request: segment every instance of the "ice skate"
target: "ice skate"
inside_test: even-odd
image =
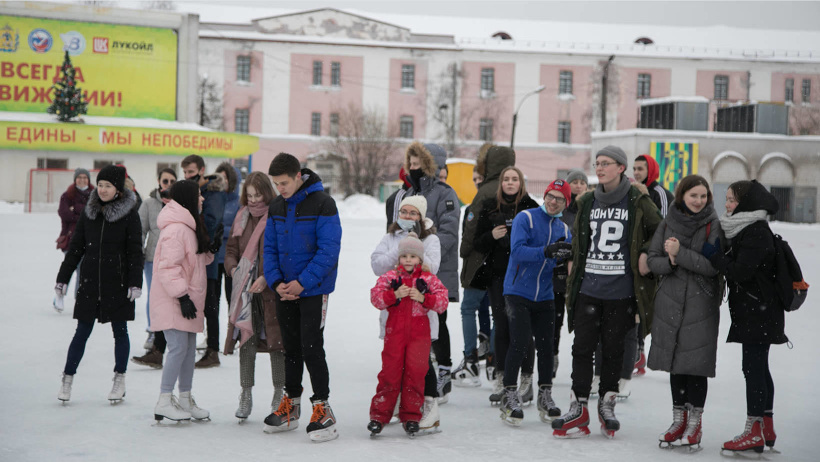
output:
[[[408,421],[403,423],[403,427],[408,436],[412,439],[418,434],[419,430],[419,423],[414,421]]]
[[[534,394],[533,391],[533,385],[532,383],[533,379],[532,374],[526,374],[522,373],[520,379],[519,388],[518,388],[520,396],[520,402],[522,406],[528,406],[532,403]]]
[[[627,379],[619,379],[619,390],[617,393],[616,397],[618,401],[624,401],[630,397],[631,393],[631,380]]]
[[[505,387],[505,394],[503,400],[502,399],[500,418],[506,423],[513,426],[520,426],[524,416],[521,406],[519,393],[515,386]]]
[[[488,335],[482,332],[479,332],[478,337],[479,342],[477,352],[478,360],[485,360],[490,352],[490,339]]]
[[[552,421],[553,435],[556,438],[563,439],[587,437],[590,433],[588,426],[590,422],[586,399],[578,399],[572,391],[571,396],[570,408],[567,413]]]
[[[148,332],[148,335],[146,340],[143,346],[146,351],[149,351],[153,349],[154,345],[155,337],[155,333],[153,332]]]
[[[399,393],[397,397],[395,406],[393,412],[392,416],[388,424],[391,424],[399,422],[399,417],[401,398],[401,393]]]
[[[375,420],[371,420],[367,426],[367,430],[370,431],[370,437],[374,437],[381,433],[381,432],[383,428],[383,424],[382,423]]]
[[[189,390],[185,392],[180,392],[179,397],[179,404],[184,411],[190,413],[192,419],[201,421],[206,420],[210,421],[210,416],[209,411],[199,408]]]
[[[644,376],[646,373],[646,357],[643,350],[639,350],[639,356],[634,366],[633,375],[637,377]]]
[[[493,382],[493,391],[489,397],[489,399],[491,406],[499,406],[504,396],[505,391],[504,390],[503,379],[504,371],[498,371],[495,378]]]
[[[449,394],[452,388],[451,375],[450,368],[446,366],[439,366],[438,369],[439,373],[437,381],[437,386],[438,398],[439,404],[444,404],[448,402],[449,398]]]
[[[608,438],[614,438],[615,432],[620,429],[620,424],[614,413],[614,409],[616,404],[617,394],[616,392],[610,391],[605,394],[604,397],[600,398],[598,404],[598,414],[601,425],[601,433]]]
[[[420,435],[426,435],[440,432],[439,425],[440,427],[440,418],[437,399],[432,397],[425,396],[425,398],[421,420],[419,422],[419,429],[417,433]]]
[[[316,400],[312,401],[313,407],[313,413],[309,424],[306,430],[311,441],[316,442],[324,442],[333,440],[339,437],[335,424],[336,420],[332,410],[327,400]]]
[[[54,309],[57,313],[62,313],[64,310],[64,297],[62,296],[58,296],[53,299],[53,303],[52,305]]]
[[[455,386],[460,387],[478,387],[481,385],[480,378],[480,370],[478,365],[478,361],[475,350],[471,355],[465,356],[461,363],[452,373],[452,381]]]
[[[108,396],[108,400],[109,400],[111,404],[116,404],[122,401],[125,396],[126,391],[125,384],[125,373],[115,373],[115,374],[112,380],[113,384],[111,391]]]
[[[539,386],[537,405],[541,421],[547,423],[560,416],[561,412],[555,403],[551,395],[551,391],[552,387],[548,385]]]
[[[681,446],[688,448],[689,452],[695,452],[701,449],[700,444],[702,437],[702,420],[703,408],[689,408],[688,417],[686,428],[681,438]]]
[[[192,417],[190,413],[182,409],[176,397],[171,393],[161,393],[154,410],[154,417],[158,425],[161,425],[161,421],[164,419],[175,421],[190,421],[191,417]]]
[[[769,449],[769,452],[778,453],[780,452],[774,449],[776,434],[774,429],[773,420],[773,416],[769,415],[764,415],[763,420],[763,432],[765,444]]]
[[[69,375],[63,374],[62,378],[62,382],[60,390],[58,394],[58,400],[62,401],[64,405],[70,400],[73,381],[73,375]]]
[[[670,449],[674,447],[672,443],[680,440],[682,437],[687,427],[688,411],[687,407],[683,406],[673,406],[673,422],[667,430],[659,436],[659,448]]]
[[[271,414],[277,410],[284,395],[284,389],[279,387],[275,388],[273,397],[271,403]]]
[[[494,380],[497,373],[494,363],[494,356],[492,353],[488,353],[485,363],[485,375],[488,381],[491,382]]]
[[[235,417],[239,419],[239,423],[243,422],[248,418],[251,413],[252,409],[252,387],[243,387],[239,396],[239,405],[235,413]]]
[[[759,454],[763,452],[765,447],[765,440],[762,429],[763,425],[763,417],[747,416],[744,432],[733,439],[724,443],[721,452],[724,454],[730,454],[734,452],[741,452],[751,450]]]
[[[278,409],[264,419],[264,424],[263,431],[267,433],[275,433],[297,429],[300,415],[300,397],[291,398],[285,393],[280,402]]]
[[[142,356],[135,356],[131,358],[131,361],[136,364],[150,367],[156,369],[162,369],[163,365],[163,353],[156,349],[157,348],[153,348]]]

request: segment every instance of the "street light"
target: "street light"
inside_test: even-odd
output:
[[[539,93],[545,89],[545,85],[540,85],[535,89],[525,95],[520,101],[513,115],[512,129],[510,147],[513,148],[514,144],[514,140],[516,124],[517,120],[517,115],[524,101],[530,96]]]

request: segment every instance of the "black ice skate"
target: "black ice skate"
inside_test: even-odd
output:
[[[335,424],[336,424],[335,416],[327,400],[312,400],[313,411],[310,423],[306,430],[312,442],[324,442],[333,440],[339,437]]]
[[[545,423],[550,422],[561,415],[561,412],[555,403],[551,395],[551,386],[547,385],[539,386],[539,388],[537,405],[541,421]]]
[[[405,431],[410,438],[415,438],[419,431],[419,423],[415,421],[408,421],[403,423],[403,427]]]
[[[598,414],[601,425],[601,433],[608,438],[614,438],[615,432],[620,429],[620,424],[614,413],[614,409],[616,404],[617,392],[610,391],[605,394],[604,397],[600,398],[598,404]]]
[[[273,413],[267,416],[264,420],[264,424],[263,431],[267,433],[274,433],[292,430],[297,428],[300,415],[300,397],[292,398],[285,394],[280,402],[278,409]]]
[[[383,428],[383,424],[382,423],[375,420],[371,420],[367,426],[367,430],[370,431],[370,437],[374,437],[381,433],[381,432]]]
[[[573,391],[571,395],[570,409],[567,413],[552,421],[553,434],[555,438],[563,439],[570,438],[579,438],[589,436],[590,432],[588,428],[589,422],[589,415],[587,407],[587,399],[577,399]]]
[[[519,392],[515,386],[505,387],[505,395],[502,401],[501,408],[500,418],[506,423],[513,426],[520,426],[524,416],[521,406]]]

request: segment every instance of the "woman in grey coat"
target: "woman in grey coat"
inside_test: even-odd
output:
[[[654,235],[648,254],[648,264],[653,274],[661,278],[655,298],[654,313],[648,368],[669,372],[673,406],[673,424],[659,438],[662,448],[680,440],[681,445],[699,445],[701,438],[701,419],[707,391],[707,377],[715,377],[718,332],[722,294],[722,283],[719,273],[708,260],[722,234],[718,217],[713,207],[712,193],[705,179],[697,174],[682,179],[676,190],[674,205]]]

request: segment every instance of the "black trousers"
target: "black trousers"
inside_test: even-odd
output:
[[[635,364],[638,358],[639,339],[643,337],[639,333],[640,324],[637,324],[626,333],[624,340],[624,355],[620,375],[620,379],[631,380]],[[601,375],[602,355],[602,348],[599,342],[595,355],[595,375]]]
[[[626,333],[635,326],[635,310],[636,306],[634,297],[617,300],[603,300],[579,293],[573,314],[574,318],[575,335],[572,351],[573,356],[572,389],[577,398],[589,398],[593,374],[593,356],[599,340],[602,346],[602,366],[599,395],[603,397],[609,391],[618,391],[618,381],[624,358],[624,341]]]
[[[490,300],[493,322],[494,338],[493,350],[495,367],[497,371],[506,371],[506,363],[510,346],[510,328],[507,310],[507,303],[503,294],[503,283],[504,275],[499,276],[494,276],[488,289],[488,295]],[[535,347],[531,338],[520,369],[523,374],[532,374],[534,370],[535,354]]]
[[[695,407],[703,408],[706,400],[708,383],[706,376],[700,376],[681,374],[670,374],[670,385],[673,403],[674,406],[683,406],[688,403]]]
[[[302,379],[305,366],[310,376],[313,393],[311,400],[327,400],[329,396],[329,373],[324,350],[323,327],[323,295],[317,295],[284,302],[276,292],[276,311],[281,330],[283,344],[285,351],[285,389],[289,397],[293,398],[302,396]]]
[[[219,347],[220,341],[219,337],[220,333],[219,318],[219,279],[207,279],[207,287],[204,314],[206,322],[207,344],[207,348],[219,351]]]
[[[425,376],[424,397],[438,397],[437,385],[438,379],[438,374],[431,359],[429,360],[428,371]]]
[[[437,340],[432,343],[432,349],[435,354],[437,362],[440,366],[452,367],[450,339],[449,331],[446,323],[447,317],[447,310],[445,312],[438,314],[439,322],[439,335]]]
[[[556,356],[559,352],[559,348],[561,331],[563,327],[565,314],[565,293],[554,292],[555,319],[554,324],[554,334],[553,351]]]
[[[554,357],[552,350],[554,331],[554,305],[552,300],[537,302],[518,296],[512,295],[505,297],[507,304],[507,312],[510,330],[510,348],[507,354],[506,365],[504,372],[504,386],[516,386],[519,370],[533,340],[538,353],[538,385],[551,385]]]
[[[742,367],[746,382],[747,416],[763,417],[765,412],[772,412],[775,391],[768,360],[770,344],[744,344],[742,346]]]
[[[232,278],[225,271],[224,263],[218,264],[217,289],[217,299],[219,299],[221,295],[222,280],[224,276],[224,284],[226,299],[228,306],[230,305],[232,293]]]

